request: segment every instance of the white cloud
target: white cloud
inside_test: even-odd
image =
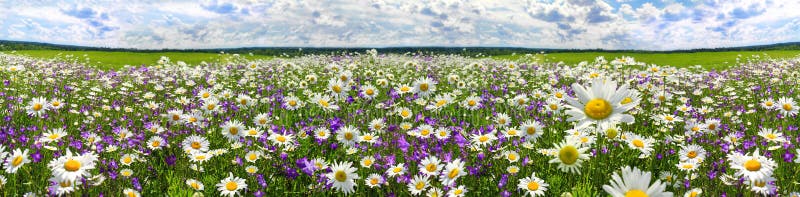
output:
[[[0,39],[24,40],[95,46],[148,48],[204,48],[254,46],[337,46],[356,47],[407,46],[513,46],[543,48],[573,48],[642,49],[655,50],[733,46],[791,41],[799,40],[800,1],[725,0],[682,2],[669,1],[657,4],[618,0],[613,4],[598,0],[529,0],[524,2],[508,0],[491,1],[445,0],[409,1],[389,0],[354,1],[338,0],[333,1],[251,0],[230,1],[208,0],[200,3],[189,1],[153,1],[138,2],[76,2],[72,4],[38,1],[10,2],[0,0],[0,11],[7,14],[0,16]]]

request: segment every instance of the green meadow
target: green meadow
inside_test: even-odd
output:
[[[738,51],[716,52],[655,53],[643,52],[572,52],[537,54],[532,57],[522,54],[504,55],[491,57],[500,60],[529,61],[557,63],[562,62],[569,65],[587,61],[592,62],[597,56],[602,56],[609,61],[619,57],[628,56],[632,57],[637,61],[649,64],[666,65],[678,67],[685,67],[700,65],[708,69],[724,69],[737,64],[737,61],[743,63],[749,60],[756,60],[770,58],[788,58],[800,56],[800,50],[773,50],[771,51]],[[229,61],[233,54],[194,52],[118,52],[96,51],[72,51],[50,50],[21,50],[12,52],[4,50],[4,53],[12,53],[37,58],[76,61],[106,69],[120,68],[126,65],[153,65],[163,56],[169,57],[172,62],[182,61],[188,64],[199,64],[204,61],[209,63]],[[239,54],[247,60],[270,59],[274,56]]]
[[[583,61],[593,61],[597,56],[602,56],[609,61],[619,57],[628,56],[633,57],[636,61],[643,62],[650,64],[665,65],[680,67],[687,67],[697,65],[701,65],[705,68],[710,69],[724,69],[736,65],[737,61],[744,62],[748,60],[766,59],[767,57],[776,58],[788,58],[800,55],[800,50],[774,50],[772,51],[731,51],[721,52],[667,53],[642,53],[620,52],[570,52],[560,53],[538,54],[533,57],[537,62],[562,62],[568,65],[577,64]],[[496,59],[521,60],[526,58],[524,54],[495,56]]]
[[[97,51],[73,51],[51,50],[21,50],[13,52],[14,54],[27,56],[36,58],[65,60],[70,61],[76,61],[106,69],[122,68],[125,65],[137,66],[142,64],[149,65],[155,64],[162,56],[169,57],[172,62],[184,61],[188,64],[193,65],[199,64],[204,61],[208,63],[228,61],[234,54],[194,52],[119,52]],[[270,59],[272,56],[240,54],[240,56],[249,60],[264,59]],[[4,51],[4,53],[13,53],[9,51]]]

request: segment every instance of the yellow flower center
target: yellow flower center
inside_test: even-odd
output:
[[[379,182],[380,181],[376,178],[374,178],[370,180],[370,184],[373,185],[377,185]]]
[[[438,102],[437,100],[436,107],[440,107],[448,103],[447,102],[446,100],[439,100]]]
[[[455,190],[454,193],[455,195],[459,195],[463,193],[463,190],[459,189]]]
[[[751,160],[746,161],[744,165],[745,168],[750,171],[757,171],[761,169],[761,164],[758,160],[754,159],[749,159]]]
[[[332,85],[332,90],[336,93],[340,93],[341,91],[341,87],[338,85],[334,85],[333,87]]]
[[[365,137],[364,135],[364,140],[369,141],[373,139],[374,138],[370,135],[366,135]]]
[[[448,178],[453,179],[457,176],[459,175],[460,170],[456,168],[456,169],[451,170],[448,174]]]
[[[14,158],[11,163],[12,165],[12,166],[16,167],[20,165],[23,161],[24,158],[22,156],[18,156]]]
[[[557,110],[558,109],[558,105],[556,104],[549,104],[549,108],[552,110]]]
[[[644,147],[644,142],[642,140],[638,139],[634,139],[632,142],[632,143],[635,147],[642,148]]]
[[[330,105],[328,101],[326,100],[319,100],[319,101],[318,103],[324,107],[328,107]]]
[[[197,122],[197,118],[193,117],[190,117],[189,120],[189,122]]]
[[[665,119],[668,121],[672,121],[675,119],[671,116],[665,116]]]
[[[618,132],[616,129],[612,128],[606,130],[606,134],[607,138],[615,138],[617,136]]]
[[[419,85],[419,89],[422,91],[428,91],[429,87],[430,86],[426,83],[423,83]]]
[[[347,140],[352,140],[354,138],[354,134],[351,132],[347,132],[344,134],[344,138]]]
[[[428,172],[433,172],[437,171],[437,165],[435,164],[430,163],[432,164],[427,164],[425,168]]]
[[[365,92],[366,95],[370,95],[370,96],[374,94],[374,90],[370,89],[367,89]]]
[[[517,133],[517,131],[512,129],[513,130],[509,130],[507,133],[512,136],[515,136]]]
[[[161,142],[159,141],[153,141],[151,144],[152,147],[159,147]]]
[[[698,156],[696,155],[698,155],[696,151],[690,151],[687,153],[687,157],[692,158],[692,159],[696,157]]]
[[[196,149],[200,149],[201,147],[201,143],[199,142],[192,142],[191,144],[191,148]]]
[[[754,183],[755,186],[760,187],[764,187],[766,185],[766,181],[760,180],[755,180]]]
[[[238,133],[238,128],[236,127],[232,127],[229,129],[229,133],[233,135],[237,135]]]
[[[64,169],[70,172],[74,172],[79,170],[81,166],[81,164],[80,162],[73,159],[69,159],[69,160],[65,162],[64,167]]]
[[[336,172],[335,171],[334,177],[337,181],[342,182],[346,181],[347,180],[347,176],[346,172],[345,172],[341,170],[340,170]]]
[[[612,111],[612,107],[606,100],[597,98],[597,99],[590,100],[588,103],[586,103],[584,111],[586,115],[587,116],[593,119],[597,120],[601,120],[606,118],[611,115]]]
[[[208,104],[207,109],[208,110],[212,110],[216,108],[216,105],[214,104]]]
[[[41,104],[37,104],[39,103],[33,105],[33,109],[34,111],[38,111],[42,109],[43,107],[43,105]]]
[[[256,160],[258,156],[257,154],[249,154],[248,159],[252,161],[252,160]]]
[[[479,139],[480,142],[484,142],[488,141],[489,137],[488,137],[484,135],[485,136],[480,136]]]
[[[708,127],[709,129],[714,130],[715,130],[716,126],[715,124],[709,124]]]
[[[72,185],[70,181],[62,181],[64,182],[59,182],[59,184],[62,188],[65,187],[70,187]]]
[[[532,181],[527,184],[527,189],[530,191],[537,191],[539,187],[539,184],[537,182],[533,181]]]
[[[293,100],[292,100],[287,103],[291,106],[296,106],[297,104],[297,102]]]
[[[635,189],[633,190],[629,190],[629,191],[625,193],[625,197],[648,197],[648,196],[644,191]]]
[[[562,148],[559,152],[559,158],[562,163],[569,165],[576,163],[579,157],[579,155],[578,151],[576,147],[569,145],[571,146],[566,146]]]
[[[775,134],[769,133],[771,134],[767,134],[766,137],[766,138],[771,139],[775,139],[777,136]]]
[[[401,92],[406,92],[410,91],[410,87],[406,86],[404,86],[400,88]]]
[[[230,182],[226,183],[225,188],[229,191],[236,191],[234,190],[238,189],[238,185],[237,183],[233,181],[228,181]]]
[[[418,190],[422,190],[425,186],[425,182],[421,181],[419,182],[415,185],[416,190],[417,189]]]
[[[133,163],[132,162],[132,158],[130,157],[125,157],[124,159],[123,157],[123,162],[127,164]]]
[[[783,104],[782,108],[787,111],[791,111],[793,108],[793,106],[792,105],[787,103],[788,104]]]
[[[469,106],[473,106],[477,105],[477,102],[474,100],[469,100],[468,103]]]
[[[410,111],[406,110],[402,110],[404,111],[401,111],[401,116],[404,117],[409,117],[410,115]]]
[[[624,104],[622,105],[630,103],[634,100],[633,99],[629,97],[625,97],[620,103],[620,104]]]
[[[393,170],[394,173],[398,173],[402,171],[402,168],[400,167],[395,167]]]
[[[563,93],[559,92],[557,92],[556,94],[555,92],[555,97],[560,98],[564,97],[563,96]]]
[[[202,94],[203,99],[204,98],[206,98],[210,97],[210,93],[206,92]]]
[[[526,133],[529,135],[534,135],[536,132],[536,128],[531,126],[532,127],[528,127],[526,130]]]
[[[195,189],[199,189],[199,184],[195,182],[192,182],[191,185],[192,188]]]
[[[774,103],[770,101],[769,101],[765,102],[766,107],[767,106],[771,106],[769,107],[773,106]]]
[[[508,154],[507,158],[509,158],[507,159],[513,161],[517,159],[517,155],[515,154]]]
[[[430,134],[430,130],[426,129],[423,129],[420,133],[421,135],[426,136]]]
[[[692,169],[694,166],[690,164],[684,164],[682,167],[685,169]]]
[[[48,137],[52,140],[54,140],[60,137],[58,134],[53,134]]]
[[[55,107],[56,107],[60,106],[60,102],[56,101],[54,102],[52,102],[51,105]]]
[[[276,140],[283,143],[284,142],[286,141],[286,137],[282,136],[278,136],[277,138],[276,136]]]

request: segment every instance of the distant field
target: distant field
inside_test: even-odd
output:
[[[140,65],[144,64],[149,65],[155,64],[159,60],[161,56],[165,56],[169,57],[171,62],[183,61],[189,64],[198,64],[204,61],[211,63],[212,62],[225,61],[233,55],[226,54],[193,52],[117,52],[95,51],[72,51],[50,50],[22,50],[15,53],[32,57],[51,59],[52,58],[66,58],[71,55],[70,59],[78,60],[80,62],[87,62],[87,58],[90,65],[94,65],[104,69],[120,68],[125,65]],[[241,56],[251,60],[256,59],[268,59],[272,56],[262,56],[258,55],[250,56],[246,54],[240,54]],[[12,53],[9,51],[2,51],[5,53]]]
[[[636,53],[614,52],[578,52],[537,54],[536,57],[539,62],[563,62],[567,64],[576,64],[582,61],[592,61],[599,56],[603,56],[609,61],[621,56],[630,56],[641,62],[650,64],[667,65],[679,67],[686,67],[696,65],[700,65],[710,69],[724,69],[736,64],[737,58],[744,62],[749,59],[770,57],[775,58],[781,58],[798,57],[800,50],[777,50],[773,51],[749,51],[715,52],[677,53]],[[116,52],[94,51],[71,51],[49,50],[22,50],[15,53],[40,58],[65,58],[69,55],[71,59],[86,63],[88,57],[88,63],[104,69],[120,68],[125,65],[153,65],[163,56],[169,57],[172,62],[183,61],[189,64],[198,64],[204,61],[210,62],[226,61],[232,56],[228,54],[193,52]],[[494,56],[495,59],[519,60],[525,56],[522,54]],[[241,56],[251,60],[256,59],[269,59],[273,56],[253,55],[241,54]],[[3,53],[10,53],[8,50]]]
[[[580,52],[540,54],[536,56],[540,61],[555,62],[562,61],[567,64],[576,64],[582,61],[592,61],[598,56],[603,56],[610,61],[618,57],[629,56],[638,61],[650,64],[667,65],[679,67],[686,67],[696,65],[700,65],[710,69],[723,69],[736,64],[737,58],[741,55],[740,61],[744,61],[757,55],[761,58],[768,56],[774,58],[786,58],[800,56],[800,50],[790,50],[786,51],[780,50],[775,51],[743,51],[721,52],[707,52],[685,53],[634,53],[612,52]],[[524,53],[515,55],[495,56],[496,59],[506,59],[517,60],[524,57]]]

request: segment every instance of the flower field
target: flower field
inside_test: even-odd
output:
[[[102,70],[67,61],[47,60],[0,54],[0,118],[0,196],[464,196],[800,196],[800,150],[794,143],[800,143],[798,111],[800,59],[767,59],[748,61],[724,70],[708,70],[701,67],[680,68],[642,63],[632,58],[598,59],[574,65],[539,63],[524,58],[516,61],[478,59],[452,55],[391,55],[369,51],[363,54],[313,55],[287,59],[253,60],[230,58],[230,62],[190,65],[174,62],[165,57],[152,66],[126,67],[116,70]]]

